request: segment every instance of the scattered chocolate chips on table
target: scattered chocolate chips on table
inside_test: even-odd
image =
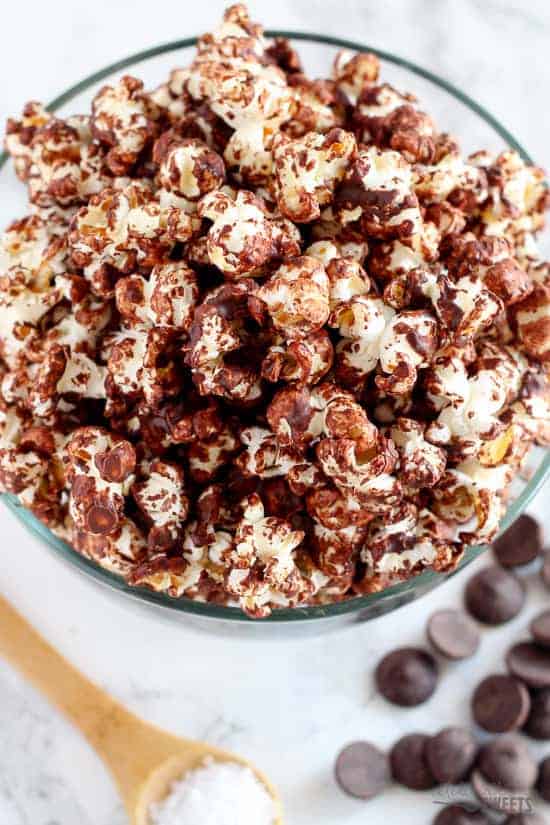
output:
[[[476,759],[478,751],[478,746],[474,736],[468,729],[459,727],[450,727],[442,730],[437,734],[428,739],[425,745],[425,756],[431,773],[439,784],[457,784],[467,778]]]
[[[365,800],[369,799],[381,792],[390,781],[390,771],[387,757],[382,751],[367,742],[359,741],[348,745],[340,752],[335,765],[335,777],[338,784],[348,795]]]
[[[531,562],[537,558],[542,550],[543,542],[541,525],[529,514],[522,514],[516,520],[503,534],[494,541],[492,545],[493,551],[499,564],[504,567],[513,567],[522,566]]]
[[[533,808],[535,787],[541,797],[550,802],[550,756],[538,766],[521,734],[536,740],[550,740],[550,649],[547,636],[550,611],[544,610],[530,622],[533,641],[514,644],[506,656],[509,674],[491,674],[482,679],[471,697],[472,717],[479,727],[498,737],[480,744],[472,730],[456,726],[447,727],[432,735],[416,732],[401,737],[392,747],[389,758],[392,780],[412,790],[427,790],[438,785],[461,787],[461,783],[469,783],[477,801],[465,795],[464,802],[446,805],[433,819],[434,825],[490,825],[498,814],[500,825],[540,825],[545,821]],[[420,648],[406,647],[389,652],[377,665],[375,679],[380,693],[391,702],[407,707],[419,704],[431,695],[437,681],[437,660]],[[526,589],[524,582],[503,568],[493,565],[472,576],[466,588],[466,603],[475,617],[487,626],[485,632],[517,615],[525,603]],[[449,608],[437,611],[428,620],[426,632],[435,650],[448,660],[459,660],[476,652],[481,635],[475,621],[460,610]],[[366,754],[374,752],[383,757],[374,745],[363,743]],[[529,520],[526,525],[537,535]],[[530,575],[530,569],[521,573]]]
[[[523,606],[526,598],[524,585],[518,577],[500,567],[494,565],[482,569],[469,580],[465,592],[465,605],[472,616],[482,623],[492,625],[498,625],[511,620],[519,613]]]
[[[550,740],[550,688],[544,688],[544,689],[533,691],[531,698],[531,711],[523,729],[526,734],[531,737],[538,740]]]
[[[512,676],[496,674],[488,676],[479,684],[474,693],[471,702],[473,718],[480,727],[491,733],[505,733],[520,729],[527,720],[531,706],[531,701],[529,692],[523,683]]]
[[[448,608],[440,610],[434,613],[429,620],[427,627],[428,639],[437,651],[447,658],[453,660],[460,660],[473,655],[479,647],[480,635],[477,626],[462,610]]]
[[[433,821],[433,825],[490,825],[490,821],[482,811],[478,810],[471,810],[460,804],[454,804],[445,807],[439,812]]]
[[[403,737],[396,742],[390,752],[390,762],[392,775],[396,782],[410,789],[420,791],[435,787],[438,783],[431,770],[426,756],[426,746],[429,739],[427,735],[419,733],[412,733]]]
[[[435,690],[438,678],[438,667],[436,661],[430,653],[419,648],[407,647],[392,651],[379,662],[375,674],[376,683],[379,691],[386,699],[394,704],[409,707],[419,705],[431,697]]]
[[[508,652],[506,658],[506,663],[510,672],[529,687],[535,689],[550,688],[550,651],[530,642],[522,642],[513,646]]]
[[[535,642],[542,647],[550,649],[550,610],[546,610],[534,618],[530,625],[530,632]]]

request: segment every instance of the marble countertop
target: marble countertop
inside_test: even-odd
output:
[[[112,596],[54,558],[1,507],[0,520],[3,537],[0,559],[0,590],[79,668],[144,718],[181,735],[205,739],[252,758],[281,789],[289,825],[357,825],[390,822],[426,825],[436,811],[437,793],[415,794],[396,789],[367,804],[345,798],[334,787],[331,772],[335,752],[350,739],[367,738],[385,747],[410,730],[436,731],[444,725],[468,722],[470,693],[483,675],[501,668],[504,649],[523,633],[531,616],[549,600],[538,581],[531,584],[528,609],[506,627],[484,631],[480,652],[470,662],[444,666],[444,677],[434,697],[422,707],[406,711],[386,705],[373,691],[372,670],[379,658],[397,644],[423,643],[425,620],[435,608],[459,603],[465,579],[459,576],[432,594],[390,616],[320,638],[279,641],[240,640],[200,634]],[[550,6],[543,0],[479,0],[362,0],[281,0],[277,4],[259,0],[250,4],[255,16],[271,27],[315,30],[357,39],[415,60],[464,88],[499,117],[542,164],[550,168],[550,110],[545,100],[550,81],[547,49],[550,32]],[[206,29],[219,15],[224,4],[156,0],[151,11],[140,3],[72,0],[12,4],[0,36],[1,99],[0,120],[18,111],[28,98],[49,99],[70,83],[129,52]],[[127,822],[109,778],[94,754],[64,720],[6,665],[0,662],[0,825],[122,825]],[[550,531],[547,488],[532,506]],[[9,207],[1,191],[2,213]],[[546,748],[532,748],[540,757]]]

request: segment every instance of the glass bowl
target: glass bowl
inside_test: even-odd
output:
[[[101,584],[150,608],[162,610],[167,616],[193,624],[201,629],[249,635],[276,635],[274,625],[281,629],[285,624],[293,635],[301,630],[316,633],[348,623],[366,621],[391,611],[420,597],[459,572],[484,551],[484,547],[469,548],[458,569],[449,575],[428,571],[382,592],[326,605],[277,610],[266,619],[250,619],[240,609],[199,602],[184,598],[177,599],[142,588],[130,587],[120,578],[80,555],[56,537],[12,496],[3,495],[4,503],[29,530],[38,536],[58,557]],[[321,35],[298,32],[268,31],[266,35],[287,37],[296,43],[308,74],[315,76],[327,76],[335,52],[341,48],[374,52],[381,59],[383,79],[418,96],[426,109],[443,128],[459,138],[464,153],[483,148],[496,152],[508,147],[515,148],[526,161],[530,161],[528,154],[500,122],[477,103],[447,81],[404,59],[364,44]],[[89,109],[92,98],[103,83],[115,80],[129,69],[145,82],[146,88],[153,88],[165,80],[171,68],[190,63],[196,37],[160,45],[127,57],[98,71],[60,94],[48,107],[62,114],[77,113]],[[533,473],[528,483],[516,482],[515,497],[504,517],[501,529],[507,528],[525,508],[550,475],[550,453],[535,449],[532,464]],[[0,158],[0,220],[2,227],[26,210],[25,192],[3,154]]]

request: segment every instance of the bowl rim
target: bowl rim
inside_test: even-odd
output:
[[[444,582],[468,565],[485,550],[487,546],[474,546],[467,549],[461,562],[455,570],[449,573],[440,573],[429,570],[376,593],[320,605],[275,609],[270,616],[260,619],[248,617],[240,608],[199,601],[183,597],[176,598],[142,587],[130,587],[122,577],[101,567],[95,562],[81,555],[67,543],[56,536],[11,494],[2,494],[2,501],[30,531],[37,535],[65,561],[104,585],[137,599],[176,612],[217,620],[264,625],[318,620],[363,611],[377,603],[399,596],[403,597],[394,609],[408,601],[405,596],[421,589],[424,591]],[[322,34],[300,31],[268,30],[264,33],[268,37],[284,37],[292,40],[310,42],[358,52],[371,52],[384,61],[406,69],[430,82],[452,96],[484,120],[509,146],[517,151],[525,162],[532,163],[530,155],[501,122],[476,101],[452,83],[410,60],[363,43]],[[45,107],[50,111],[55,111],[84,91],[115,73],[152,58],[195,46],[199,38],[192,37],[165,42],[129,55],[87,76],[58,95]],[[550,475],[550,451],[547,451],[532,478],[507,510],[500,524],[500,533],[508,528],[528,505]],[[8,159],[7,152],[0,154],[0,171]]]

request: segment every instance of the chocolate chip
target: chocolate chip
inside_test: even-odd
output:
[[[452,609],[443,609],[434,613],[428,622],[427,631],[428,638],[434,647],[443,655],[450,659],[457,660],[466,658],[474,654],[479,647],[480,637],[476,626],[468,616],[460,610]]]
[[[543,558],[543,564],[541,570],[541,576],[544,584],[550,589],[550,551],[546,551]]]
[[[550,610],[545,610],[533,619],[530,625],[530,631],[536,643],[545,648],[550,648]]]
[[[535,812],[528,814],[520,813],[508,817],[501,825],[548,825],[547,820]]]
[[[335,768],[335,777],[338,784],[344,792],[356,798],[369,799],[381,792],[390,780],[389,764],[386,755],[370,743],[362,741],[358,741],[350,744],[341,751],[336,761]]]
[[[537,782],[537,789],[540,795],[545,801],[550,802],[550,756],[544,759],[540,764],[539,769],[539,774]]]
[[[390,754],[391,771],[395,781],[413,790],[425,790],[435,787],[437,782],[430,769],[426,757],[426,747],[429,737],[419,733],[415,733],[403,736],[393,747]]]
[[[481,749],[478,761],[478,769],[488,782],[513,791],[526,791],[533,787],[537,779],[537,765],[523,741],[516,736],[503,736],[491,741]]]
[[[541,648],[534,643],[522,642],[512,647],[505,658],[509,671],[515,676],[520,679],[531,688],[540,689],[550,687],[550,651]]]
[[[492,733],[505,733],[521,728],[526,721],[531,707],[530,695],[525,685],[512,676],[504,675],[491,675],[483,680],[478,686],[472,698],[472,713],[477,724],[482,728]]]
[[[473,735],[467,729],[459,727],[450,727],[440,731],[439,733],[428,740],[425,751],[427,762],[434,777],[440,784],[455,784],[464,779],[469,773],[476,758],[478,747]]]
[[[433,821],[433,825],[490,825],[489,820],[482,811],[476,810],[471,810],[458,804],[454,804],[446,807],[440,811]]]
[[[531,710],[523,731],[532,738],[542,740],[550,740],[550,687],[542,690],[534,692],[531,698]]]
[[[414,706],[425,702],[434,692],[437,682],[437,664],[434,658],[427,652],[421,649],[413,648],[401,648],[392,652],[382,659],[377,667],[375,675],[377,685],[380,692],[388,701],[401,706]]]
[[[512,619],[519,613],[525,601],[525,591],[521,582],[516,576],[497,566],[491,566],[483,569],[472,578],[468,583],[465,594],[465,601],[468,611],[481,622],[492,625],[499,625]]]
[[[520,810],[524,809],[529,810],[531,805],[528,791],[524,791],[512,790],[501,785],[489,782],[479,770],[474,770],[471,776],[471,785],[474,792],[484,807],[504,814],[508,813],[511,809]]]
[[[493,550],[498,561],[503,567],[514,567],[527,564],[535,559],[540,553],[542,549],[542,530],[540,525],[531,515],[523,514],[493,543]]]

